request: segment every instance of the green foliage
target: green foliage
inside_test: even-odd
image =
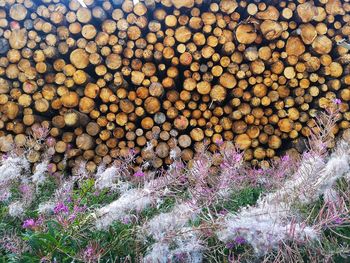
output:
[[[165,213],[171,210],[171,209],[174,205],[176,201],[174,198],[166,197],[159,205],[158,207],[150,207],[142,211],[139,217],[145,220],[146,220],[149,218],[151,218],[160,213]]]
[[[347,262],[348,256],[350,253],[350,224],[341,224],[336,227],[328,227],[324,229],[321,241],[321,243],[308,244],[309,246],[313,245],[317,250],[322,251],[322,255],[331,258],[338,263]],[[296,204],[295,209],[299,211],[305,218],[308,218],[308,222],[311,224],[316,221],[319,215],[320,210],[324,207],[325,203],[322,195],[319,199],[308,205],[302,204]],[[336,186],[338,193],[348,193],[349,183],[342,179],[337,181]],[[308,258],[307,251],[301,249],[300,252],[306,260]],[[350,199],[347,199],[346,204],[348,207]],[[325,210],[324,213],[328,213]],[[350,196],[346,197],[350,198]]]
[[[77,182],[70,196],[69,201],[65,203],[69,208],[69,213],[63,214],[64,220],[57,214],[43,215],[39,217],[37,210],[39,204],[50,200],[58,187],[54,177],[49,177],[45,184],[39,187],[34,194],[33,201],[23,218],[11,218],[8,214],[8,202],[0,202],[0,235],[11,233],[20,239],[29,249],[23,249],[22,253],[15,253],[0,247],[0,262],[39,262],[43,259],[59,262],[87,262],[84,253],[88,247],[93,246],[101,262],[139,262],[141,257],[146,253],[147,247],[155,242],[150,236],[146,241],[141,239],[139,230],[141,225],[157,215],[171,211],[176,203],[190,198],[189,192],[182,188],[176,196],[166,197],[156,206],[151,206],[135,215],[129,223],[115,222],[106,230],[99,230],[95,228],[94,213],[95,209],[117,200],[120,194],[116,191],[107,190],[97,191],[95,187],[95,178],[87,178]],[[349,254],[350,240],[350,227],[345,225],[330,229],[325,229],[321,242],[308,243],[307,246],[298,248],[300,257],[307,261],[311,253],[322,251],[320,258],[326,256],[333,259],[337,262],[347,262],[345,256]],[[220,202],[213,207],[203,207],[202,215],[189,222],[190,226],[199,229],[205,227],[207,222],[203,217],[209,217],[220,218],[217,213],[226,212],[236,213],[243,207],[254,205],[264,192],[263,188],[251,186],[232,193],[228,201]],[[212,228],[203,237],[210,250],[204,252],[208,262],[228,262],[232,256],[242,256],[246,259],[253,260],[254,253],[249,245],[232,243],[224,244],[217,239]],[[301,211],[301,215],[312,223],[317,217],[325,201],[321,198],[310,205],[297,204],[295,209]],[[23,229],[22,225],[24,220],[29,218],[40,219],[37,227],[29,229]],[[11,201],[19,199],[21,195],[18,189],[19,185],[13,185]],[[349,185],[343,179],[336,184],[340,191],[348,192]],[[74,213],[74,206],[86,207],[86,211]],[[75,217],[71,220],[66,220],[73,212]]]
[[[113,261],[128,257],[135,258],[138,252],[142,247],[138,244],[134,230],[133,224],[124,224],[117,222],[112,225],[108,231],[98,231],[85,219],[79,218],[67,228],[63,227],[58,222],[53,220],[46,222],[45,226],[42,230],[36,231],[29,230],[23,233],[23,239],[27,242],[31,249],[30,253],[23,254],[22,259],[26,262],[37,262],[44,257],[50,260],[56,259],[59,262],[70,262],[74,259],[80,261],[84,250],[92,241],[99,246],[102,259],[113,259]],[[88,222],[84,227],[83,222]]]
[[[67,225],[60,224],[57,216],[53,215],[43,219],[39,227],[33,230],[22,228],[23,220],[14,219],[8,216],[8,212],[7,203],[0,203],[0,234],[9,233],[15,231],[31,249],[19,255],[11,253],[0,248],[0,262],[39,262],[44,258],[49,261],[54,259],[58,262],[82,262],[83,251],[92,241],[100,247],[99,253],[103,262],[113,262],[130,258],[137,258],[145,249],[137,239],[135,229],[135,225],[116,222],[106,231],[99,231],[94,227],[92,217],[90,211],[94,208],[102,206],[111,202],[118,198],[118,194],[105,190],[97,193],[94,186],[96,181],[91,177],[79,183],[79,187],[75,188],[71,196],[71,201],[68,205],[71,211],[75,203],[88,208],[87,212],[78,214],[76,219]],[[39,188],[30,209],[26,210],[25,218],[37,218],[38,216],[36,209],[40,203],[48,201],[57,188],[57,186],[54,180],[47,180],[46,183]],[[170,199],[166,199],[161,206],[161,210],[169,209],[175,202]],[[145,217],[151,216],[159,210],[148,211],[150,214],[145,213]],[[18,188],[14,187],[14,193],[13,197],[18,197],[21,195],[16,192]]]
[[[35,198],[41,202],[43,202],[47,201],[51,198],[53,193],[54,193],[57,188],[57,184],[52,176],[48,176],[48,178],[43,185],[39,185],[38,189],[36,192],[36,196]]]
[[[99,239],[106,251],[105,256],[109,255],[109,258],[113,258],[114,260],[121,259],[128,257],[135,258],[145,249],[142,247],[141,242],[137,240],[136,231],[135,233],[134,225],[130,224],[124,224],[119,222],[115,222],[110,228],[107,232],[99,231]]]
[[[56,221],[50,221],[46,223],[47,230],[42,232],[43,231],[28,231],[23,234],[23,239],[27,241],[30,246],[32,250],[30,254],[26,254],[25,257],[29,258],[31,255],[35,255],[38,259],[42,256],[44,256],[51,259],[56,258],[60,262],[64,262],[66,258],[73,258],[73,256],[79,249],[77,240],[61,227]]]
[[[255,204],[259,197],[263,192],[263,188],[258,188],[248,187],[233,193],[228,201],[224,203],[223,208],[224,208],[230,212],[236,212],[242,207]]]
[[[79,187],[75,188],[72,195],[72,199],[78,201],[79,201],[80,205],[85,205],[86,207],[93,208],[102,206],[107,204],[110,203],[118,198],[118,193],[106,189],[101,191],[96,191],[94,185],[95,187],[95,179],[93,178],[89,178],[81,182],[79,182]]]

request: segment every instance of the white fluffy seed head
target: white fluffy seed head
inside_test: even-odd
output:
[[[9,215],[13,217],[19,217],[23,216],[25,211],[24,206],[24,204],[18,201],[11,203],[8,208],[9,208]]]

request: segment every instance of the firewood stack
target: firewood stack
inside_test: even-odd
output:
[[[234,141],[239,148],[245,151],[245,159],[253,164],[276,158],[300,138],[307,137],[315,127],[315,118],[319,110],[331,107],[339,107],[339,122],[333,134],[350,127],[350,57],[348,45],[350,30],[350,0],[297,0],[247,1],[223,0],[219,1],[197,0],[83,0],[84,8],[78,1],[40,0],[1,0],[0,8],[0,134],[3,138],[0,144],[1,152],[11,151],[9,145],[24,146],[27,135],[43,126],[49,129],[48,143],[55,149],[52,159],[54,170],[62,170],[66,159],[69,167],[80,161],[86,161],[88,170],[94,171],[101,162],[110,163],[116,158],[127,154],[132,149],[138,154],[137,165],[145,163],[157,168],[170,163],[175,156],[181,156],[186,162],[204,147],[215,152],[222,141]],[[32,162],[37,162],[40,146],[36,146],[28,153]]]

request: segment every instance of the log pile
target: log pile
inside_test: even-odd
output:
[[[350,54],[346,44],[336,44],[350,40],[350,0],[305,0],[273,1],[146,0],[142,1],[120,0],[84,0],[85,8],[77,1],[41,0],[2,0],[0,4],[0,119],[1,152],[11,151],[9,145],[24,146],[27,134],[37,135],[44,128],[49,130],[48,144],[54,148],[52,163],[54,171],[63,169],[65,160],[71,168],[79,161],[86,161],[88,170],[94,171],[100,163],[110,163],[116,158],[127,154],[132,149],[137,153],[136,164],[140,165],[146,162],[157,168],[170,163],[175,156],[181,156],[186,162],[204,147],[215,152],[222,141],[234,141],[239,148],[245,151],[245,159],[255,164],[275,158],[300,138],[309,136],[315,125],[317,111],[339,104],[339,121],[333,134],[350,127]],[[34,164],[38,159],[39,145],[27,153]]]

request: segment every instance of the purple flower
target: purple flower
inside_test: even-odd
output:
[[[72,197],[70,196],[69,195],[66,199],[67,204],[68,203],[72,203],[73,201]]]
[[[332,100],[334,101],[333,102],[338,105],[340,105],[342,103],[340,99],[336,98]]]
[[[342,218],[338,217],[337,217],[332,221],[336,224],[342,224],[344,220]]]
[[[240,162],[242,159],[242,155],[240,154],[236,154],[235,156],[234,154],[233,160],[236,162]]]
[[[92,246],[91,245],[87,247],[84,252],[84,256],[88,258],[91,258],[93,256],[94,252],[94,250]]]
[[[217,213],[220,215],[225,215],[229,212],[226,210],[221,210]]]
[[[229,165],[225,162],[223,162],[220,164],[220,168],[224,169],[225,168],[229,167]]]
[[[62,213],[68,213],[69,211],[68,207],[64,204],[64,203],[60,202],[55,206],[54,211],[54,213],[57,214],[64,212]]]
[[[140,170],[138,170],[135,174],[134,172],[134,176],[137,177],[144,177],[145,175],[145,173]]]
[[[239,237],[236,237],[234,241],[237,245],[241,245],[247,242],[246,241],[242,236],[237,236]]]
[[[33,219],[29,219],[25,220],[22,226],[24,228],[28,229],[32,229],[36,227],[37,225],[36,221]]]
[[[76,217],[76,214],[71,214],[68,219],[70,222],[74,221]]]
[[[231,242],[229,243],[227,243],[226,246],[228,249],[233,249],[235,246],[235,244]]]
[[[46,142],[49,147],[53,147],[54,146],[56,142],[55,138],[51,137],[48,137],[50,138],[47,138]]]
[[[75,213],[79,213],[84,212],[87,208],[87,206],[86,205],[82,206],[75,205],[73,209],[73,210]]]
[[[84,262],[97,262],[100,256],[101,250],[97,244],[89,244],[89,245],[85,247],[86,248],[82,251],[82,255],[84,259]]]
[[[19,188],[22,194],[25,194],[29,192],[30,190],[29,186],[27,185],[21,185]]]
[[[256,170],[256,172],[259,176],[260,175],[264,173],[264,170],[260,168]]]
[[[288,162],[290,160],[290,156],[288,155],[284,155],[283,157],[282,155],[281,161],[284,162]]]

